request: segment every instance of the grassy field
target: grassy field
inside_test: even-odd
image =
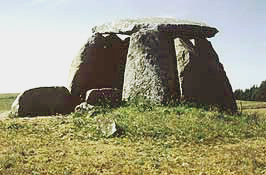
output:
[[[69,115],[49,118],[10,118],[0,121],[0,174],[127,174],[266,174],[266,116],[262,113],[253,113],[247,110],[255,110],[258,105],[261,111],[263,103],[242,102],[246,107],[242,114],[233,116],[186,105],[181,105],[172,107],[158,106],[140,102],[114,109],[102,108],[96,108],[90,112],[73,113]],[[117,125],[118,131],[114,136],[106,138],[101,131],[97,122],[98,118],[106,118],[114,120]],[[5,106],[12,103],[12,100],[1,100],[1,105]],[[1,107],[8,110],[9,108]]]
[[[9,93],[5,94],[0,94],[0,112],[6,111],[10,110],[12,104],[18,94],[19,93]]]

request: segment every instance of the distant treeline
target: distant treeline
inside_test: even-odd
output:
[[[259,87],[255,86],[257,85],[252,86],[250,89],[245,89],[244,91],[240,89],[236,89],[234,93],[236,99],[238,100],[255,101],[266,101],[266,79],[264,82],[263,80]]]

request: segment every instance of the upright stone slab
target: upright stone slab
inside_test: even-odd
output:
[[[178,75],[180,88],[180,92],[181,98],[184,98],[185,95],[185,89],[187,89],[186,91],[190,91],[189,87],[190,88],[192,88],[192,84],[185,87],[184,86],[184,79],[187,78],[191,79],[190,83],[191,82],[193,82],[189,74],[191,74],[192,60],[195,55],[194,47],[192,42],[188,39],[177,38],[173,41],[175,42],[175,46],[177,65]]]
[[[175,53],[173,47],[169,47],[173,42],[167,33],[161,32],[154,30],[141,30],[131,35],[130,44],[127,59],[124,81],[123,95],[123,99],[127,99],[129,97],[141,96],[145,96],[149,98],[158,102],[164,103],[168,100],[170,96],[174,96],[177,94],[176,73],[175,65],[171,64],[173,62]]]
[[[167,80],[167,87],[168,91],[166,100],[168,101],[172,100],[172,102],[178,100],[180,97],[180,91],[178,73],[177,65],[175,48],[174,44],[174,40],[170,37],[168,32],[160,32],[160,51],[159,55],[160,59],[159,58],[160,64],[160,74],[166,76],[162,78],[168,79]]]

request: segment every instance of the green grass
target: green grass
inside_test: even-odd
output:
[[[0,121],[0,174],[261,174],[266,173],[266,116],[242,113],[234,116],[187,105],[168,106],[158,106],[143,102],[129,104],[116,109],[103,108],[99,107],[90,112],[73,113],[69,115],[50,118],[11,118]],[[106,138],[98,128],[97,118],[111,118],[117,123],[118,131],[114,136]]]

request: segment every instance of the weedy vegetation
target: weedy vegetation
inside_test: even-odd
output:
[[[240,115],[231,115],[190,104],[181,104],[164,106],[152,104],[149,100],[133,99],[118,108],[97,107],[90,111],[82,111],[63,116],[27,118],[11,118],[0,120],[0,174],[127,174],[266,174],[266,115],[242,111]],[[97,123],[98,118],[112,119],[116,122],[117,130],[111,137],[104,136]]]

